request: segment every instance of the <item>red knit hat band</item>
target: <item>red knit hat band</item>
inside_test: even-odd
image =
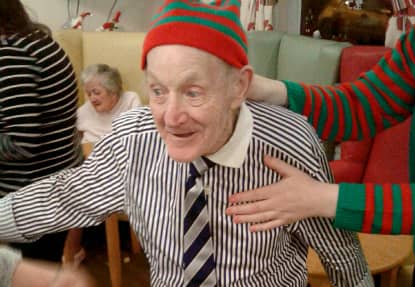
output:
[[[240,68],[248,64],[246,35],[239,18],[240,12],[240,0],[217,0],[213,1],[191,0],[166,0],[153,19],[152,26],[145,38],[142,51],[141,68],[145,69],[146,65],[147,55],[152,48],[162,45],[183,45],[193,47],[207,52],[218,57],[234,67]]]
[[[214,55],[235,67],[240,68],[248,64],[248,59],[245,50],[231,38],[220,32],[205,26],[192,23],[179,22],[160,25],[148,32],[144,41],[141,59],[141,68],[145,70],[146,64],[147,53],[153,48],[163,45],[184,45],[200,49]]]

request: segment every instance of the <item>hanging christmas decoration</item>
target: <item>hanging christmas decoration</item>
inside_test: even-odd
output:
[[[117,24],[119,23],[119,19],[121,15],[121,13],[120,11],[116,11],[116,12],[112,18],[110,21],[110,19],[114,9],[118,1],[119,0],[114,0],[110,9],[105,23],[103,23],[100,27],[95,30],[100,31],[112,31],[119,28]]]
[[[83,12],[79,14],[79,16],[72,20],[70,28],[71,27],[73,29],[82,29],[82,25],[85,18],[86,17],[91,15],[91,13],[89,12]]]
[[[71,0],[67,0],[67,19],[63,26],[64,29],[82,29],[82,25],[85,18],[86,17],[91,15],[91,13],[87,11],[81,12],[82,13],[79,12],[80,4],[80,0],[76,0],[76,6],[75,11],[76,12],[72,13],[71,4]]]
[[[121,15],[121,12],[119,11],[117,11],[111,21],[106,21],[108,22],[103,23],[103,25],[96,30],[99,31],[112,31],[119,28],[118,27],[117,24],[119,23],[119,19]]]

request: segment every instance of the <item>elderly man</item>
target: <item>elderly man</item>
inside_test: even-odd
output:
[[[251,189],[278,181],[280,177],[263,165],[263,157],[267,154],[278,157],[322,181],[331,180],[326,159],[313,131],[303,118],[281,108],[245,102],[245,96],[253,74],[252,68],[248,66],[246,38],[239,21],[239,0],[215,1],[210,4],[187,0],[183,1],[166,1],[157,14],[145,40],[142,55],[142,67],[146,72],[146,84],[150,100],[150,108],[139,108],[123,115],[113,123],[112,133],[99,142],[91,155],[81,167],[65,171],[55,176],[32,185],[6,197],[0,203],[0,240],[28,240],[53,231],[98,224],[111,213],[122,211],[128,215],[145,251],[150,265],[152,286],[306,286],[307,274],[305,265],[308,246],[314,248],[320,256],[334,286],[373,286],[372,279],[355,234],[333,229],[329,220],[318,218],[311,219],[268,231],[251,233],[247,224],[236,225],[225,213],[229,196],[242,190]]]

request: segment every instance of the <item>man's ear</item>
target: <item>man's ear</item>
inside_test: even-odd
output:
[[[248,65],[246,65],[240,69],[236,72],[236,76],[234,88],[234,100],[232,106],[234,108],[239,108],[243,101],[245,101],[247,97],[247,92],[251,84],[254,72],[252,67]]]

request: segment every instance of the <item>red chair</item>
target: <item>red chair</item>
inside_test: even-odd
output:
[[[341,144],[341,159],[330,162],[330,163],[336,182],[345,182],[358,183],[358,182],[383,184],[384,183],[409,183],[409,138],[412,116],[403,122],[376,135],[373,140],[369,140],[353,142],[346,142]]]
[[[367,139],[360,141],[348,141],[340,144],[341,155],[339,160],[330,161],[330,163],[336,182],[350,182],[354,183],[363,182],[369,157],[370,156],[375,139]],[[359,75],[371,69],[380,59],[386,52],[390,51],[390,49],[382,46],[367,46],[357,45],[344,48],[342,54],[340,62],[340,82],[348,82],[357,79]]]

